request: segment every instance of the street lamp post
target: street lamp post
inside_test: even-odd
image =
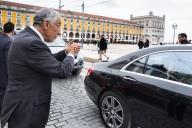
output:
[[[173,36],[173,43],[174,45],[175,35],[175,29],[177,28],[177,24],[173,24],[172,27],[174,31]]]
[[[59,0],[59,10],[61,10],[61,9],[64,5],[61,4],[61,0]]]
[[[81,46],[83,49],[84,37],[84,2],[83,0],[82,9],[82,15],[83,13],[82,20],[82,37]]]

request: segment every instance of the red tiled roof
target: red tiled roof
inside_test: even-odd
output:
[[[87,17],[95,19],[109,20],[113,22],[118,22],[125,23],[134,24],[136,23],[129,20],[115,18],[102,16],[96,15],[85,13],[84,12],[84,16]],[[82,16],[83,14],[79,12],[69,11],[62,10],[59,12],[66,14],[72,14],[78,16]]]
[[[84,16],[87,17],[95,19],[100,19],[109,21],[107,20],[109,20],[113,22],[123,23],[134,24],[136,23],[129,20],[115,18],[102,16],[96,15],[85,13],[84,12]],[[16,7],[20,8],[35,9],[35,10],[43,8],[43,7],[31,5],[18,3],[5,1],[0,1],[0,5],[4,5]],[[61,10],[55,9],[58,11],[60,11],[60,13],[66,14],[79,16],[83,16],[83,13],[71,11]]]
[[[0,1],[0,5],[4,5],[16,7],[21,8],[25,8],[32,9],[41,8],[43,7],[37,6],[36,6],[25,4],[18,3],[5,1]]]

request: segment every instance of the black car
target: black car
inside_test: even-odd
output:
[[[164,46],[144,49],[128,54],[110,62],[96,64],[88,70],[88,72],[84,82],[86,91],[90,98],[99,108],[102,119],[107,127],[112,128],[192,128],[192,46],[188,45],[183,46]]]

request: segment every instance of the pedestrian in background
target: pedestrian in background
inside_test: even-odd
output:
[[[7,58],[9,49],[12,42],[12,40],[11,36],[13,35],[14,31],[14,24],[10,22],[8,22],[4,24],[3,28],[3,32],[0,36],[0,112],[2,109],[2,105],[5,92],[8,82],[8,78],[7,63]]]
[[[50,106],[51,94],[51,86],[53,77],[58,78],[65,78],[71,75],[72,70],[74,65],[74,55],[78,53],[81,47],[75,42],[69,44],[66,49],[54,55],[52,55],[50,50],[44,42],[52,43],[60,32],[60,28],[61,22],[59,13],[51,9],[43,9],[34,16],[33,26],[25,28],[25,29],[15,36],[14,40],[8,54],[8,85],[6,90],[4,99],[3,103],[1,123],[2,123],[2,128],[8,121],[8,128],[44,128],[48,120]]]
[[[141,40],[139,40],[138,45],[139,49],[142,49],[144,45],[143,41]]]
[[[95,39],[93,42],[93,45],[96,45],[97,43],[97,41]]]
[[[149,47],[149,40],[147,38],[144,43],[144,46],[142,47],[146,48]]]
[[[103,54],[106,58],[108,62],[109,57],[106,55],[107,45],[107,43],[104,37],[104,35],[101,35],[101,38],[99,44],[99,49],[98,53],[99,55],[99,59],[97,60],[102,60],[102,56]]]
[[[178,36],[178,40],[180,44],[190,44],[190,43],[187,39],[187,34],[185,33],[180,33]]]

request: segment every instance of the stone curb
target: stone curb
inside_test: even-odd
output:
[[[93,63],[99,62],[99,60],[93,58],[85,57],[84,56],[84,61],[88,62]]]

